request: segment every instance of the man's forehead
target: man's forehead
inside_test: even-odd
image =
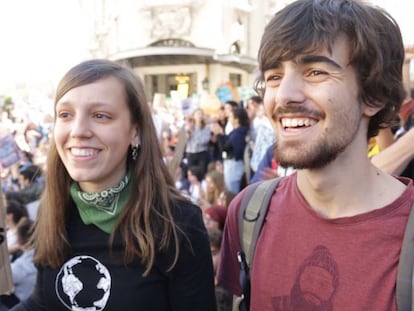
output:
[[[296,43],[294,40],[287,44],[278,43],[281,45],[271,46],[273,45],[268,45],[265,52],[261,54],[266,56],[261,59],[261,67],[263,71],[274,67],[278,63],[291,61],[299,64],[303,59],[310,58],[307,56],[322,56],[332,58],[334,51],[338,52],[338,49],[350,51],[350,42],[345,33],[340,33],[331,40],[330,38],[311,40],[306,44],[305,42]]]
[[[349,65],[351,55],[349,49],[347,45],[347,41],[337,41],[334,45],[330,46],[320,46],[316,48],[310,48],[300,52],[289,51],[287,50],[282,54],[278,58],[277,56],[270,62],[267,63],[267,69],[276,68],[282,67],[284,63],[291,62],[297,65],[305,65],[315,63],[323,63],[332,67],[339,69],[343,68]]]

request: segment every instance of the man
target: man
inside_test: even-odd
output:
[[[259,67],[262,75],[258,85],[263,86],[262,93],[266,110],[277,135],[275,154],[281,166],[294,167],[298,170],[283,179],[273,194],[257,245],[251,272],[251,310],[397,310],[395,289],[398,262],[404,231],[414,199],[412,180],[392,177],[373,166],[367,155],[368,139],[375,136],[380,128],[390,123],[405,97],[402,81],[404,50],[400,31],[394,20],[383,11],[354,0],[299,0],[287,6],[276,14],[264,31],[258,55]],[[238,232],[238,210],[245,191],[241,191],[232,202],[229,208],[223,240],[221,262],[218,272],[218,283],[239,297],[242,292],[239,282],[239,267],[236,255],[240,248]]]
[[[21,166],[19,169],[19,174],[18,179],[21,190],[17,192],[24,204],[30,203],[39,199],[44,187],[44,186],[41,180],[42,176],[42,172],[40,167],[32,164],[25,166]]]
[[[405,100],[400,110],[399,116],[401,121],[401,128],[397,131],[395,142],[380,152],[373,156],[372,161],[377,167],[390,174],[404,176],[414,179],[414,150],[413,146],[414,138],[414,99],[412,94],[411,97]]]
[[[262,98],[259,96],[252,96],[248,102],[247,110],[249,115],[250,121],[250,131],[249,136],[250,140],[249,145],[251,152],[249,159],[250,168],[254,174],[258,169],[259,164],[265,154],[268,147],[272,145],[275,141],[275,135],[268,117],[265,114],[265,112]],[[254,115],[254,118],[250,118],[251,115]]]
[[[275,143],[267,148],[265,153],[258,166],[257,170],[254,174],[250,181],[250,185],[257,182],[263,180],[273,179],[280,176],[286,176],[291,174],[296,170],[291,167],[284,167],[280,166],[274,156]]]

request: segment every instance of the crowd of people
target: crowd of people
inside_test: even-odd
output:
[[[146,108],[151,112],[163,162],[166,167],[178,158],[179,164],[173,177],[174,186],[180,195],[199,207],[208,235],[213,230],[211,242],[214,249],[213,258],[218,258],[220,249],[217,237],[221,237],[227,213],[227,208],[236,194],[253,180],[261,179],[261,173],[257,168],[261,155],[275,142],[275,136],[265,115],[261,96],[253,96],[245,102],[228,101],[223,103],[216,115],[206,114],[200,107],[194,107],[190,113],[180,115],[183,117],[172,124],[150,105]],[[48,127],[48,131],[43,130],[41,123],[36,128],[30,120],[32,134],[25,139],[25,145],[30,146],[30,150],[22,150],[17,143],[18,151],[18,160],[13,164],[2,169],[2,190],[5,195],[7,204],[7,238],[10,257],[12,264],[21,254],[24,246],[16,241],[18,222],[37,221],[42,192],[46,189],[46,179],[56,178],[56,171],[51,171],[50,163],[43,160],[52,156],[46,152],[56,144],[56,128]],[[19,133],[12,121],[16,119],[11,110],[2,114],[3,119],[9,120],[3,124],[13,124],[8,131],[18,140]],[[181,154],[175,152],[179,141],[179,130],[181,125],[185,133],[185,152]],[[231,304],[228,291],[226,296],[219,299],[222,305],[218,310],[227,310]],[[27,285],[30,281],[32,286],[26,285],[27,291],[31,291],[35,285],[33,278],[27,278]],[[222,297],[226,291],[216,285],[218,295]],[[3,298],[7,306],[18,301]],[[55,164],[55,169],[64,170]],[[141,150],[132,146],[131,150]],[[56,114],[56,122],[60,118]],[[217,264],[213,264],[216,272]],[[80,157],[83,151],[78,151]],[[22,128],[26,125],[22,122]],[[30,272],[36,273],[35,269]]]
[[[286,175],[273,196],[260,244],[253,269],[250,310],[328,310],[352,303],[352,309],[396,310],[395,285],[398,255],[406,221],[414,198],[412,181],[414,162],[414,100],[404,92],[402,84],[403,47],[398,27],[390,16],[381,10],[355,1],[316,1],[298,0],[276,14],[265,29],[259,51],[260,80],[257,86],[257,94],[244,101],[227,100],[213,113],[194,104],[189,111],[175,111],[172,117],[148,103],[141,80],[128,68],[108,60],[88,60],[71,68],[59,83],[54,104],[54,123],[37,124],[14,115],[13,109],[1,112],[2,135],[13,135],[17,151],[15,162],[1,167],[1,182],[6,208],[7,243],[15,288],[14,292],[0,296],[0,310],[120,310],[136,310],[137,305],[146,310],[232,310],[233,295],[241,296],[238,229],[240,204],[249,184]],[[361,270],[372,270],[372,285],[353,290]],[[376,252],[363,246],[380,240],[386,249]],[[373,269],[372,260],[384,256],[384,251],[391,254]],[[354,264],[362,257],[370,258],[357,270]],[[313,20],[314,28],[301,32],[308,20]],[[314,279],[328,283],[313,289]],[[377,234],[386,227],[392,238]],[[385,277],[385,284],[376,282]]]

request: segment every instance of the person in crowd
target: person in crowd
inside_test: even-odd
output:
[[[276,144],[274,143],[268,147],[258,166],[256,171],[253,175],[250,181],[250,184],[263,180],[272,179],[281,176],[285,176],[289,175],[295,171],[294,167],[289,167],[285,168],[280,165],[275,157],[274,153]]]
[[[226,207],[221,205],[216,204],[212,206],[207,208],[203,211],[203,215],[204,223],[207,229],[216,228],[223,230],[225,225],[225,222],[227,214],[227,209]]]
[[[210,244],[211,249],[214,272],[216,273],[217,269],[220,259],[221,246],[222,236],[222,230],[215,228],[209,228],[208,233]],[[226,290],[222,287],[216,283],[215,288],[216,297],[217,305],[217,311],[232,311],[232,293]]]
[[[205,195],[206,188],[206,184],[203,173],[203,169],[201,167],[197,166],[192,166],[187,168],[187,176],[189,183],[188,193],[190,198],[193,203],[197,205],[201,208],[203,208],[203,207],[200,203],[203,199]]]
[[[261,97],[257,95],[254,95],[247,99],[245,103],[245,108],[248,115],[250,127],[249,130],[248,139],[250,143],[250,144],[253,148],[257,135],[257,131],[258,129],[257,127],[257,123],[258,119],[256,119],[259,106],[262,105],[263,101]],[[274,135],[273,132],[272,130],[272,134]]]
[[[40,128],[38,125],[31,121],[29,121],[25,128],[23,133],[25,141],[27,144],[31,153],[33,153],[36,149],[43,136]]]
[[[239,104],[236,101],[232,100],[226,100],[223,105],[224,109],[224,113],[226,120],[224,128],[224,133],[225,135],[229,135],[234,128],[234,127],[231,121],[230,122],[231,114],[232,114],[234,109],[239,108],[241,108]]]
[[[257,171],[260,162],[264,156],[268,147],[274,144],[275,140],[275,134],[271,124],[268,118],[265,113],[263,102],[259,102],[256,111],[255,117],[253,120],[252,125],[255,129],[255,137],[251,149],[250,167],[253,174]],[[252,98],[262,98],[257,96]]]
[[[19,180],[20,190],[17,192],[22,199],[25,204],[28,204],[35,201],[39,200],[40,197],[44,188],[44,185],[42,179],[43,174],[39,166],[35,165],[36,164],[32,164],[27,166],[23,165],[18,170],[19,174],[18,178]]]
[[[14,292],[8,295],[4,295],[0,296],[0,304],[4,305],[8,308],[12,307],[20,301],[28,298],[32,293],[36,282],[37,270],[33,262],[34,250],[32,246],[29,242],[33,229],[33,221],[27,217],[23,217],[19,222],[17,226],[17,237],[19,248],[21,251],[21,256],[11,263],[11,272],[13,280]]]
[[[244,152],[246,145],[246,139],[249,129],[249,121],[247,113],[244,108],[234,108],[229,115],[229,122],[231,122],[233,129],[229,135],[225,135],[220,126],[213,126],[212,130],[218,137],[220,148],[222,150],[224,171],[225,185],[227,189],[234,193],[240,192],[242,179],[244,172]]]
[[[246,137],[246,146],[244,152],[244,174],[242,178],[242,183],[241,188],[244,188],[249,182],[254,171],[251,164],[253,153],[255,149],[255,145],[259,127],[261,126],[261,117],[257,114],[259,106],[262,105],[262,98],[256,95],[251,97],[245,101],[245,107],[249,120],[250,128],[249,126],[249,131]],[[273,130],[271,130],[272,135],[274,136]]]
[[[372,157],[372,162],[378,167],[390,174],[408,177],[414,180],[414,148],[412,147],[414,142],[414,100],[411,96],[405,100],[400,110],[399,114],[401,125],[401,127],[396,131],[395,140],[392,144]]]
[[[225,127],[227,123],[226,110],[227,109],[225,104],[223,104],[218,111],[216,118],[216,121],[222,128],[224,132]]]
[[[128,68],[108,60],[91,59],[80,63],[69,70],[58,84],[55,101],[55,124],[48,158],[46,184],[33,237],[35,252],[34,261],[38,268],[38,278],[33,295],[16,306],[11,310],[138,310],[215,310],[214,275],[208,238],[200,209],[179,193],[166,167],[151,115],[141,80]]]
[[[189,193],[190,183],[187,177],[187,172],[188,170],[186,165],[181,161],[176,170],[174,178],[175,186],[178,190],[186,196],[188,197]]]
[[[231,202],[234,198],[237,195],[227,189],[224,189],[220,194],[217,200],[217,204],[225,207],[228,208]]]
[[[215,170],[211,170],[206,173],[205,179],[205,190],[204,195],[202,199],[201,204],[206,208],[216,204],[219,196],[225,189],[224,175],[222,172]]]
[[[247,99],[246,104],[246,110],[251,124],[252,124],[254,119],[255,119],[259,106],[262,105],[263,101],[262,97],[261,97],[257,95],[254,95]]]
[[[278,161],[284,167],[296,167],[296,172],[282,179],[272,196],[256,247],[250,273],[250,310],[343,310],[371,310],[382,311],[397,310],[396,283],[399,258],[405,228],[414,200],[413,180],[388,175],[373,165],[367,155],[369,138],[376,136],[380,128],[389,126],[398,111],[405,96],[402,80],[402,69],[404,61],[404,48],[399,27],[393,18],[381,9],[357,0],[298,0],[279,10],[265,27],[258,53],[260,76],[257,86],[263,96],[265,108],[277,135],[275,154]],[[238,297],[243,293],[239,280],[240,267],[236,254],[241,249],[238,230],[238,211],[246,189],[233,200],[228,210],[221,251],[222,256],[218,270],[218,283]],[[361,284],[361,272],[365,280]]]
[[[185,154],[187,159],[187,163],[188,167],[198,166],[202,169],[203,179],[206,172],[209,161],[209,144],[211,136],[209,123],[207,124],[203,111],[200,109],[196,109],[191,116],[186,119],[186,127],[188,138],[186,145]]]
[[[217,136],[212,130],[210,134],[211,134],[209,144],[209,156],[210,158],[209,165],[213,162],[218,161],[222,161],[222,156],[221,151],[219,147]],[[224,132],[227,121],[227,119],[225,113],[224,105],[221,105],[216,115],[213,116],[210,120],[210,128],[213,126],[220,126]]]
[[[17,199],[12,199],[12,196],[8,195],[10,196],[6,196],[6,217],[5,222],[7,230],[6,234],[7,240],[8,251],[10,255],[10,260],[12,262],[21,255],[20,245],[18,242],[18,224],[22,218],[28,217],[28,213],[26,207],[22,201]]]

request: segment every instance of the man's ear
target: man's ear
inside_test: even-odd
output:
[[[381,110],[382,110],[384,105],[368,106],[367,104],[363,104],[363,115],[369,117],[371,117],[375,115]]]

